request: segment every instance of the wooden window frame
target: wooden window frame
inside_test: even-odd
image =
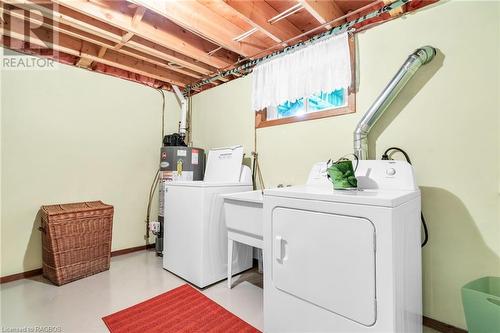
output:
[[[255,128],[262,128],[286,124],[317,119],[337,116],[354,113],[356,112],[356,88],[355,47],[354,36],[349,36],[349,43],[351,66],[351,85],[348,89],[347,96],[347,105],[343,107],[328,109],[324,111],[317,111],[294,116],[277,119],[267,120],[267,109],[256,112],[255,117]]]

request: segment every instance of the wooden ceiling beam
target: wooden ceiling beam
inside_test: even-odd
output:
[[[100,21],[77,12],[54,4],[47,3],[47,1],[27,0],[20,1],[16,0],[0,0],[7,4],[13,5],[18,8],[26,10],[33,14],[40,12],[45,18],[53,20],[59,23],[74,27],[100,37],[115,40],[123,34],[123,30],[109,24],[103,21]]]
[[[98,58],[103,58],[108,48],[107,48],[103,46],[102,45],[98,52]]]
[[[27,9],[35,9],[40,10],[45,17],[49,18],[53,17],[60,25],[64,23],[70,26],[92,34],[98,36],[111,40],[115,44],[120,42],[122,30],[98,20],[68,8],[58,6],[58,12],[54,13],[52,10],[48,11],[43,7],[30,3],[23,5],[15,3],[18,6]],[[216,67],[205,64],[195,59],[145,39],[141,39],[141,43],[135,43],[131,40],[140,38],[138,36],[134,36],[127,44],[131,48],[147,54],[151,54],[166,61],[178,64],[189,70],[205,75],[207,75],[216,71]]]
[[[143,6],[137,7],[133,16],[131,26],[135,29],[140,22],[146,10]],[[128,32],[122,36],[122,40],[113,47],[114,51],[120,49],[134,36],[133,32]],[[87,58],[80,58],[76,64],[76,66],[84,68],[90,68],[93,62],[93,61]],[[106,52],[107,48],[102,45],[99,51],[98,58],[103,58]]]
[[[91,65],[93,62],[93,60],[88,58],[82,57],[81,56],[75,65],[78,67],[85,68],[87,69],[91,67]]]
[[[137,28],[138,25],[142,19],[146,11],[146,8],[141,6],[138,6],[135,11],[133,16],[131,25],[133,29]]]
[[[346,15],[334,0],[298,0],[303,6],[320,24],[324,24],[333,20],[337,18]],[[330,24],[324,27],[327,29],[331,29]]]
[[[403,14],[403,7],[399,7],[388,12],[391,17],[395,17],[400,15]],[[384,5],[388,5],[393,2],[391,1],[393,0],[383,0]]]
[[[216,59],[224,64],[224,68],[233,64],[240,59],[240,55],[229,50],[221,48],[215,53],[209,53],[219,46],[201,37],[200,37],[168,20],[163,17],[153,13],[148,13],[147,17],[142,20],[162,31],[166,31],[172,35],[177,37],[185,43],[193,46],[204,52],[205,56]],[[212,66],[212,68],[221,68],[223,67]]]
[[[135,30],[138,26],[144,15],[146,10],[147,9],[141,6],[138,6],[136,9],[132,18],[131,24],[131,28]],[[128,31],[122,36],[121,41],[114,46],[114,50],[120,49],[124,45],[134,36],[134,32],[130,31]]]
[[[112,49],[118,41],[118,39],[109,40],[78,29],[63,23],[55,22],[48,17],[42,16],[35,12],[31,12],[29,16],[20,8],[18,8],[20,10],[11,10],[17,8],[15,6],[11,6],[7,8],[9,15],[25,20],[29,20],[30,22],[39,26],[44,26],[55,31],[93,43],[100,46],[98,57],[102,59],[107,49]],[[198,79],[199,79],[203,76],[199,73],[186,68],[180,68],[168,60],[156,56],[147,49],[143,52],[131,47],[125,46],[118,50],[119,52],[145,61],[189,76]]]
[[[120,54],[119,52],[109,49],[104,53],[102,58],[99,58],[99,46],[64,34],[58,34],[57,43],[55,43],[52,37],[55,32],[45,27],[38,28],[36,37],[32,36],[25,36],[23,20],[10,16],[5,16],[6,27],[3,31],[4,35],[17,39],[27,41],[32,44],[50,48],[56,51],[62,52],[79,57],[85,58],[114,67],[172,84],[184,86],[192,82],[190,78],[170,70],[159,67],[126,55]]]
[[[183,55],[175,62],[181,65],[201,72],[207,75],[214,68],[222,68],[233,63],[232,61],[221,57],[210,56],[204,51],[200,45],[201,41],[195,44],[193,38],[188,42],[177,34],[158,28],[154,25],[150,24],[143,18],[142,23],[134,29],[131,24],[132,17],[129,15],[113,7],[120,5],[120,2],[110,1],[106,2],[78,0],[52,0],[64,8],[67,8],[103,22],[106,22],[124,31],[133,32],[135,36],[138,36],[155,44],[162,46],[162,50],[170,50],[169,55],[173,56],[178,55]],[[187,58],[194,59],[194,63],[187,61]]]
[[[285,18],[272,24],[267,21],[279,14],[281,14],[264,1],[251,1],[229,0],[222,0],[228,5],[240,14],[247,22],[261,31],[277,42],[282,42],[292,38],[302,33],[300,30]]]
[[[143,6],[155,13],[162,16],[197,35],[202,37],[224,48],[244,56],[250,56],[263,50],[271,46],[271,43],[256,38],[251,36],[239,42],[234,40],[235,37],[242,35],[245,31],[222,16],[195,0],[174,1],[154,0],[130,0],[135,4]]]

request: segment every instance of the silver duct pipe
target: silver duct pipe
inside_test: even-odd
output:
[[[436,54],[436,50],[430,46],[424,46],[414,51],[408,58],[396,74],[391,80],[365,114],[358,124],[354,132],[354,154],[360,159],[368,159],[368,134],[373,126],[400,92],[407,83],[421,66],[431,61]]]

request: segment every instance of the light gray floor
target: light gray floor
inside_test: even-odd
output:
[[[1,285],[0,293],[1,303],[1,320],[2,332],[7,332],[11,328],[54,326],[57,332],[108,332],[101,318],[107,315],[133,305],[177,287],[187,282],[162,269],[161,258],[156,257],[154,252],[144,251],[112,258],[111,270],[59,287],[55,286],[40,277],[21,280]],[[263,328],[263,303],[262,276],[253,271],[233,279],[233,289],[228,290],[224,281],[201,291],[208,297],[260,330]],[[424,333],[436,332],[424,327]]]
[[[111,270],[58,287],[51,284],[41,277],[21,280],[1,285],[0,293],[1,303],[1,320],[2,332],[6,332],[8,328],[17,328],[41,326],[50,326],[61,327],[63,332],[109,332],[100,318],[107,315],[138,303],[177,287],[187,282],[162,269],[161,258],[155,256],[154,252],[144,251],[112,258]],[[208,297],[260,330],[263,326],[262,304],[264,291],[253,283],[261,281],[261,275],[255,272],[250,272],[233,280],[233,289],[229,290],[224,281],[201,291]]]

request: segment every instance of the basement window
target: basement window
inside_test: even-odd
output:
[[[321,93],[308,98],[302,98],[293,102],[288,101],[276,107],[271,107],[256,113],[256,128],[266,127],[308,120],[317,119],[351,113],[355,112],[355,94],[348,89],[339,89],[334,91],[325,93]]]
[[[288,101],[275,107],[270,107],[255,113],[256,117],[255,127],[260,128],[310,120],[342,115],[355,112],[355,89],[356,85],[355,80],[355,53],[354,40],[349,37],[349,43],[351,58],[351,87],[339,89],[334,91],[324,92],[312,96],[308,98],[302,98],[295,101]]]
[[[308,98],[302,98],[294,102],[290,102],[288,101],[276,107],[267,108],[267,116],[266,120],[270,120],[281,119],[289,117],[300,116],[314,112],[318,112],[342,108],[347,106],[347,93],[346,89],[339,89],[328,93],[321,93]]]

